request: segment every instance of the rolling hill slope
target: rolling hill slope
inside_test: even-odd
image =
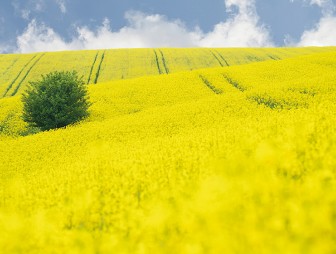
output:
[[[276,60],[301,55],[310,54],[315,52],[332,51],[336,49],[334,47],[316,48],[282,48],[260,49],[135,49],[131,49],[87,51],[77,51],[49,53],[43,53],[20,55],[0,55],[0,97],[8,97],[22,92],[29,81],[37,79],[43,74],[49,73],[54,70],[76,70],[89,84],[114,80],[133,78],[143,76],[165,74],[203,68],[237,65],[268,60]]]
[[[79,124],[63,129],[22,137],[17,135],[26,128],[20,117],[21,107],[20,96],[0,99],[0,123],[12,136],[0,136],[0,249],[8,253],[72,253],[326,253],[335,252],[334,239],[335,235],[336,147],[335,107],[336,91],[336,51],[294,57],[277,61],[267,61],[236,66],[199,69],[166,75],[146,76],[132,79],[103,82],[88,86],[92,104],[90,118]]]

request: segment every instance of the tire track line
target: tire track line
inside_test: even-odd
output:
[[[169,74],[169,69],[166,62],[163,52],[160,50],[159,50],[161,54],[163,64],[166,74]]]
[[[225,62],[226,66],[230,66],[226,59],[223,57],[223,55],[216,50],[216,52],[221,59]]]
[[[104,60],[105,56],[106,49],[105,51],[104,49],[104,51],[101,58],[98,68],[95,79],[94,84],[97,84],[101,69],[101,66]]]
[[[212,50],[209,50],[213,56],[217,61],[220,65],[222,68],[223,66],[223,65],[219,58],[218,58]]]
[[[235,88],[242,92],[246,91],[246,88],[242,87],[239,83],[233,80],[229,77],[227,75],[223,74],[223,76],[227,81],[227,82]]]
[[[222,94],[223,92],[222,90],[217,88],[208,80],[202,75],[199,75],[199,77],[206,86],[210,89],[216,94]]]
[[[154,51],[156,64],[158,69],[158,71],[160,75],[163,74],[163,73],[160,67],[158,54],[157,53],[155,49]]]
[[[7,87],[5,92],[4,93],[2,97],[5,97],[14,84],[18,79],[22,73],[25,69],[30,63],[31,62],[37,57],[37,54],[33,56],[22,68],[18,74],[12,81],[8,87]]]
[[[95,56],[94,60],[91,67],[87,83],[88,85],[90,82],[92,73],[96,62],[99,54],[99,52],[98,50]]]
[[[45,53],[41,55],[32,65],[28,70],[25,75],[21,80],[11,95],[12,96],[13,96],[17,93],[21,86],[23,82],[29,74],[31,71],[40,60],[45,54]]]

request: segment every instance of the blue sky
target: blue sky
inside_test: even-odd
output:
[[[15,52],[27,52],[107,48],[158,47],[254,47],[277,46],[315,46],[336,45],[336,16],[335,12],[336,0],[141,0],[1,0],[0,7],[0,52],[6,53]]]

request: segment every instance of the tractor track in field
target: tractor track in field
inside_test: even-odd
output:
[[[212,50],[209,50],[213,56],[217,61],[220,65],[222,68],[224,66],[222,62],[220,60],[215,54]]]
[[[223,74],[223,76],[227,81],[230,85],[231,85],[236,89],[242,92],[246,91],[246,88],[242,87],[240,84],[229,77],[225,74]]]
[[[279,100],[275,98],[270,95],[264,94],[257,94],[250,96],[246,99],[248,99],[251,101],[255,102],[259,105],[262,105],[267,107],[273,110],[286,110],[304,108],[308,108],[309,105],[306,103],[301,103],[296,101],[292,101],[284,99]]]
[[[219,53],[216,49],[216,52],[221,59],[225,62],[226,66],[230,66],[226,59],[223,57],[221,53]]]
[[[14,90],[12,94],[10,95],[13,96],[17,93],[21,86],[23,82],[29,74],[31,71],[35,66],[41,59],[45,54],[45,53],[41,55],[32,65],[28,70],[17,86]]]
[[[160,75],[163,74],[163,73],[160,67],[158,54],[157,54],[156,50],[154,50],[155,58],[156,63],[158,71]]]
[[[96,62],[98,57],[99,52],[98,50],[95,56],[94,60],[91,67],[87,83],[88,85],[90,82],[92,73]]]
[[[104,50],[99,64],[95,79],[94,84],[97,84],[99,77],[101,69],[101,66],[104,60],[105,56],[105,54],[106,50]]]
[[[264,60],[254,55],[249,55],[245,57],[251,62],[249,63],[260,62],[264,61]]]
[[[199,77],[206,86],[216,94],[222,94],[223,92],[222,90],[217,88],[208,80],[202,75],[199,75]]]
[[[166,62],[163,52],[160,50],[159,51],[161,55],[163,64],[166,74],[169,74],[169,69]]]
[[[25,69],[30,63],[31,62],[38,56],[36,55],[34,55],[22,68],[18,74],[12,81],[6,89],[6,90],[3,95],[2,97],[5,97],[14,84],[20,76]]]
[[[282,60],[278,57],[273,55],[269,55],[267,56],[273,60]]]

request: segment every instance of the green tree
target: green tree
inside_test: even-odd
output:
[[[28,88],[22,97],[23,106],[23,120],[28,123],[30,127],[37,127],[44,131],[63,127],[81,120],[89,115],[88,110],[91,104],[88,100],[87,88],[82,78],[79,78],[75,71],[69,72],[61,72],[55,71],[46,75],[42,75],[42,79],[34,82],[30,82]]]

